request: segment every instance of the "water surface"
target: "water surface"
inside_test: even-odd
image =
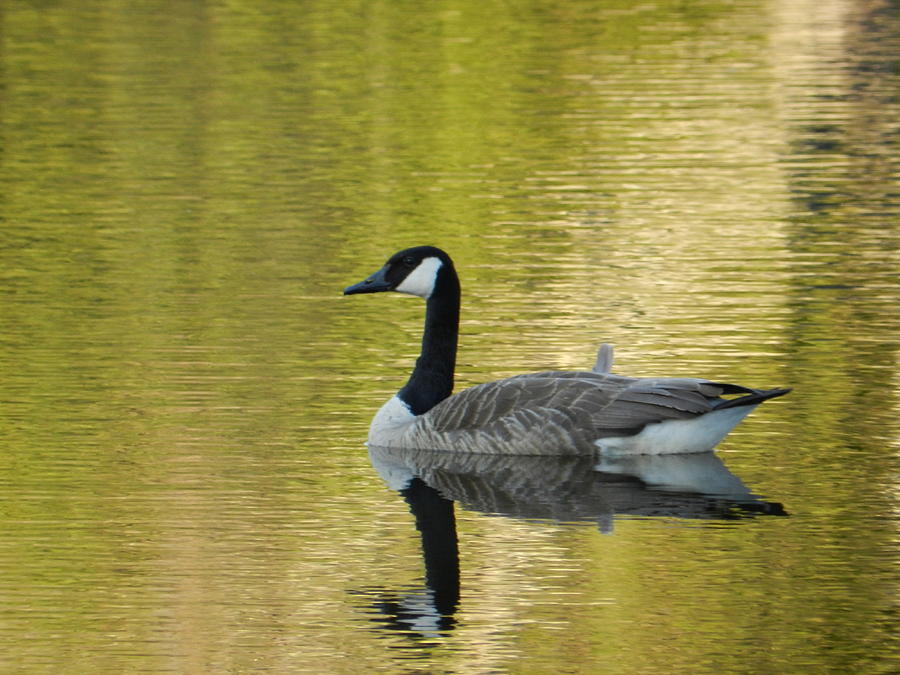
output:
[[[891,672],[898,667],[896,600],[900,261],[897,66],[900,26],[895,2],[569,2],[559,5],[452,2],[422,9],[395,2],[21,2],[1,8],[0,221],[0,485],[0,628],[9,672],[257,672],[650,673]],[[370,415],[401,384],[418,351],[422,306],[400,296],[340,297],[340,289],[376,269],[392,251],[423,242],[449,249],[462,276],[464,303],[458,387],[529,370],[590,367],[601,339],[617,345],[617,373],[701,376],[795,391],[758,409],[701,468],[726,482],[691,486],[684,466],[483,465],[418,463],[414,484],[386,473],[363,445]]]

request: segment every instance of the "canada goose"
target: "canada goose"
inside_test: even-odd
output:
[[[602,346],[593,371],[552,371],[521,375],[475,386],[452,395],[459,323],[460,285],[452,260],[444,251],[428,245],[398,251],[378,272],[344,290],[345,295],[394,291],[419,296],[427,301],[421,353],[406,385],[379,409],[371,424],[368,439],[370,445],[469,452],[533,455],[601,453],[607,455],[686,453],[710,451],[761,402],[788,393],[789,389],[757,390],[737,385],[690,378],[632,378],[608,373],[612,358],[611,347]],[[728,400],[721,395],[739,395]]]

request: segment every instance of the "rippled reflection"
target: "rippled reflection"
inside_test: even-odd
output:
[[[374,599],[370,607],[379,613],[382,626],[425,639],[445,636],[455,625],[454,616],[460,599],[460,563],[454,504],[489,515],[564,523],[593,520],[602,533],[612,534],[615,518],[626,516],[690,519],[734,520],[761,515],[787,516],[781,504],[763,500],[748,489],[714,453],[633,457],[597,460],[587,457],[505,456],[402,449],[370,446],[368,456],[385,483],[404,497],[414,517],[416,528],[420,532],[425,572],[425,588],[402,591],[360,591],[362,596]]]
[[[460,599],[460,574],[458,540],[453,501],[442,496],[440,492],[419,478],[412,478],[398,490],[408,504],[421,537],[422,555],[425,571],[425,588],[396,591],[367,590],[359,594],[375,599],[371,607],[378,612],[378,620],[384,628],[403,631],[422,638],[433,638],[446,635],[455,625],[454,615]]]
[[[405,490],[413,479],[419,479],[465,508],[488,514],[561,522],[595,521],[602,532],[612,533],[615,517],[638,516],[695,519],[730,519],[757,514],[786,515],[780,504],[762,500],[745,486],[714,453],[631,457],[599,460],[589,457],[558,457],[490,455],[373,447],[368,448],[373,465],[388,485],[399,491]]]
[[[0,633],[9,672],[330,672],[559,672],[561,663],[584,672],[890,672],[896,663],[897,468],[900,409],[900,226],[900,16],[892,0],[618,0],[553,3],[276,1],[25,0],[0,3],[0,443]],[[747,419],[722,445],[721,456],[749,487],[786,503],[791,518],[744,518],[768,507],[727,478],[720,496],[703,495],[670,468],[593,466],[561,477],[577,489],[572,496],[515,472],[435,465],[415,486],[439,477],[458,502],[461,596],[456,606],[437,575],[419,583],[420,545],[404,500],[385,490],[361,446],[372,414],[419,352],[419,305],[347,307],[338,294],[348,276],[403,246],[428,242],[454,252],[465,286],[458,387],[543,368],[582,368],[600,338],[617,344],[623,373],[684,375],[795,388],[789,399]],[[440,648],[396,654],[426,605],[418,645],[440,634]],[[368,630],[374,617],[404,630]]]

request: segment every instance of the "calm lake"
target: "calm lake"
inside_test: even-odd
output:
[[[898,598],[900,453],[900,10],[896,0],[709,0],[502,2],[23,0],[0,5],[0,635],[0,671],[12,673],[760,673],[890,673],[900,669]],[[615,373],[694,376],[794,391],[760,407],[710,455],[607,461],[392,452],[364,446],[372,413],[402,385],[418,353],[423,305],[402,295],[340,296],[401,247],[436,244],[454,256],[464,289],[457,388],[532,370],[591,368],[600,341],[616,344]]]

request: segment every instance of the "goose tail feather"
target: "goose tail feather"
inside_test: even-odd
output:
[[[792,388],[778,388],[767,390],[751,390],[746,395],[731,399],[726,399],[716,405],[714,409],[717,410],[747,406],[754,406],[764,401],[784,395],[790,392]]]

